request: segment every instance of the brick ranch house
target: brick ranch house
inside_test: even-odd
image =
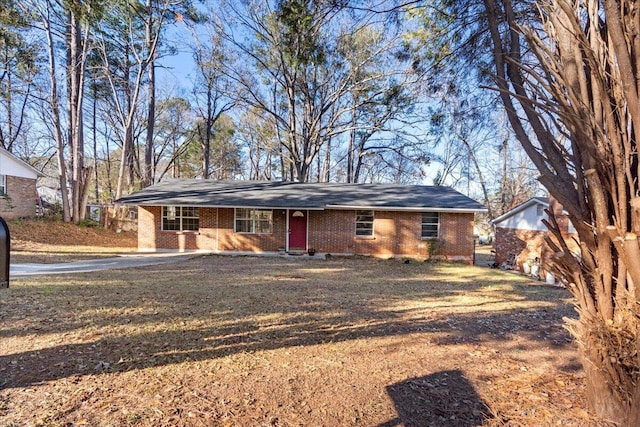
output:
[[[374,184],[301,183],[291,182],[184,180],[169,180],[121,198],[118,202],[138,206],[138,250],[143,251],[174,250],[199,250],[220,253],[281,253],[300,254],[314,251],[338,255],[369,255],[381,257],[410,257],[426,259],[431,256],[456,261],[473,262],[473,231],[474,213],[486,211],[481,204],[447,187]]]
[[[0,216],[7,218],[11,218],[30,217],[35,216],[38,199],[36,187],[37,178],[43,176],[43,174],[25,162],[16,157],[7,150],[0,148]]]
[[[547,218],[546,209],[550,210],[555,217],[560,227],[562,236],[572,250],[578,251],[577,234],[561,205],[552,198],[542,197],[534,197],[510,210],[494,220],[495,231],[494,246],[496,263],[501,264],[514,259],[515,263],[514,268],[520,271],[526,271],[526,264],[531,264],[538,258],[542,277],[548,272],[553,261],[553,253],[545,241],[547,237],[555,239],[548,231],[542,220]]]

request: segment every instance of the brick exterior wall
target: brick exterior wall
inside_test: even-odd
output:
[[[557,243],[556,238],[546,231],[536,231],[497,227],[495,233],[494,245],[495,255],[495,261],[500,264],[510,260],[511,256],[515,254],[515,262],[518,270],[523,272],[523,264],[536,258],[540,259],[540,272],[543,277],[549,270],[554,261],[554,253],[544,239],[548,236]],[[569,218],[564,212],[563,207],[556,201],[550,197],[549,207],[557,222],[563,239],[571,251],[579,254],[579,247],[577,235],[569,232]]]
[[[371,255],[383,257],[404,256],[425,259],[429,257],[429,246],[434,241],[421,238],[421,212],[397,212],[375,211],[374,234],[373,238],[359,238],[355,236],[356,211],[350,210],[308,211],[308,247],[322,253],[357,255]],[[274,252],[287,245],[286,210],[273,210],[273,229],[271,234],[243,234],[234,232],[234,209],[200,208],[200,232],[161,231],[161,208],[140,206],[138,212],[138,243],[140,251],[153,251],[158,249],[187,250],[204,250],[220,252]],[[473,255],[473,214],[460,214],[440,213],[440,238],[444,243],[435,255],[440,258],[471,263]]]
[[[0,196],[0,215],[5,218],[10,219],[10,218],[31,217],[35,216],[36,212],[37,199],[36,180],[34,179],[6,175],[6,190],[7,196]]]
[[[309,246],[320,252],[339,254],[373,255],[382,257],[403,256],[427,259],[429,255],[429,245],[434,244],[434,240],[421,238],[421,212],[374,211],[374,237],[355,237],[356,217],[355,211],[329,210],[326,211],[311,211],[309,217]],[[445,242],[435,255],[444,259],[471,261],[473,254],[473,214],[454,214],[440,213],[440,240]]]
[[[495,261],[500,264],[509,261],[512,256],[516,255],[516,262],[520,270],[522,269],[522,264],[530,259],[541,258],[543,245],[545,245],[544,238],[548,233],[544,231],[523,230],[508,228],[499,228],[495,230],[495,241],[494,245],[495,255]]]

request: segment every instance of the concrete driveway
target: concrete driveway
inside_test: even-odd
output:
[[[125,255],[115,257],[96,259],[66,263],[46,264],[10,264],[10,277],[13,278],[37,275],[44,275],[88,272],[112,269],[120,269],[162,264],[181,261],[192,258],[202,254],[194,252],[187,253],[156,253]]]

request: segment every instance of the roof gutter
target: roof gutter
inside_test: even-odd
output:
[[[288,209],[293,210],[308,210],[321,211],[325,208],[297,206],[299,207],[291,206],[263,206],[241,205],[215,205],[201,204],[179,203],[155,202],[118,202],[126,205],[145,206],[180,206],[189,207],[212,208],[223,208],[232,209],[236,208],[251,209],[280,210],[284,210]]]
[[[489,210],[485,208],[472,209],[468,208],[449,208],[427,207],[400,207],[341,205],[327,205],[323,207],[295,206],[263,206],[241,205],[212,205],[200,204],[178,203],[171,203],[155,201],[153,202],[118,202],[126,205],[149,206],[181,206],[211,208],[234,208],[257,209],[277,209],[304,210],[321,211],[329,209],[336,210],[364,210],[387,211],[424,212],[439,212],[462,213],[485,213]]]
[[[440,212],[463,213],[484,213],[488,212],[488,208],[479,208],[475,209],[469,208],[463,208],[417,207],[398,207],[376,206],[362,206],[340,205],[327,205],[325,209],[346,210],[364,210],[387,211],[396,211],[419,212]]]

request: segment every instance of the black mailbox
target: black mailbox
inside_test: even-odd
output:
[[[10,235],[8,226],[4,219],[0,216],[0,288],[9,288],[10,264]]]

